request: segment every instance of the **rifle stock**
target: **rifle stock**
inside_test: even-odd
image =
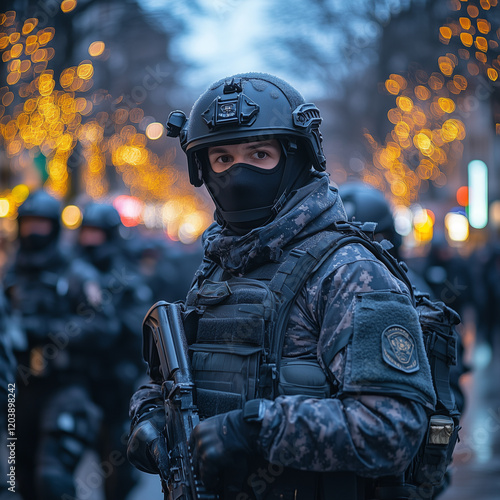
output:
[[[188,443],[192,431],[199,421],[198,411],[195,402],[195,389],[188,354],[187,344],[183,328],[181,312],[181,304],[172,304],[161,300],[153,305],[148,312],[143,323],[144,354],[149,364],[150,375],[160,376],[164,382],[163,386],[165,402],[167,444],[169,451],[169,471],[167,477],[162,477],[162,485],[166,500],[217,500],[218,496],[207,491],[195,474],[192,463]],[[173,385],[164,383],[173,381]]]

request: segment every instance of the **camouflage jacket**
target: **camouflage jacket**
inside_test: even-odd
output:
[[[317,399],[305,396],[279,396],[273,401],[266,401],[266,409],[259,438],[262,456],[270,462],[308,471],[350,471],[364,477],[377,477],[402,473],[417,451],[426,430],[427,419],[424,407],[432,408],[435,400],[428,364],[423,349],[420,329],[416,315],[408,300],[409,292],[367,249],[358,244],[351,244],[334,253],[308,280],[292,308],[284,343],[283,358],[316,358],[329,377],[334,390],[331,398]],[[271,260],[279,258],[282,248],[325,230],[334,222],[347,219],[336,188],[329,186],[327,176],[316,174],[311,183],[298,191],[285,206],[274,221],[243,236],[233,236],[214,224],[205,234],[205,256],[234,275],[240,276]],[[132,398],[130,412],[133,423],[150,410],[163,404],[157,380],[140,388]],[[341,334],[351,330],[353,341],[326,363],[324,353],[329,351]],[[389,351],[387,343],[395,331],[402,332],[399,341],[409,338],[410,350]],[[376,297],[374,302],[360,306],[360,297]],[[379,316],[386,316],[386,323],[380,323]]]

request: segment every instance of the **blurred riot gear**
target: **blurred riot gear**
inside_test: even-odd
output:
[[[84,208],[82,224],[80,230],[80,246],[83,256],[89,260],[92,264],[101,270],[105,270],[112,265],[113,255],[120,250],[121,242],[121,237],[119,233],[119,229],[121,222],[118,211],[111,204],[92,203]],[[83,239],[88,227],[90,231],[102,231],[104,238],[97,242]]]
[[[394,220],[391,207],[387,199],[381,191],[368,184],[360,182],[349,182],[339,186],[339,193],[344,204],[348,220],[353,220],[361,222],[376,222],[377,226],[374,232],[381,237],[391,242],[394,246],[396,254],[402,242],[401,236],[395,230]]]
[[[191,184],[198,187],[205,183],[217,209],[216,216],[219,223],[228,225],[233,231],[241,234],[272,220],[284,205],[291,192],[307,184],[311,167],[323,172],[326,162],[322,148],[322,139],[319,129],[321,119],[319,111],[315,105],[305,102],[299,92],[282,80],[270,75],[258,73],[244,73],[215,82],[197,101],[192,108],[189,119],[180,111],[171,112],[167,126],[169,136],[180,136],[181,145],[187,156]],[[206,150],[210,146],[267,140],[272,138],[279,141],[282,148],[282,157],[274,172],[259,173],[244,166],[236,171],[219,174],[212,173]],[[248,184],[250,188],[255,181],[261,189],[267,185],[263,198],[259,198],[257,207],[255,197],[252,203],[245,203],[237,194],[242,192],[241,187]]]
[[[52,220],[56,222],[59,227],[61,206],[58,200],[50,195],[46,191],[40,190],[29,195],[22,205],[18,209],[18,218],[29,216],[44,217]]]
[[[73,476],[78,465],[86,450],[96,445],[99,427],[102,415],[100,410],[90,399],[88,391],[77,385],[72,385],[56,393],[44,408],[41,418],[42,437],[39,448],[40,462],[37,468],[37,480],[40,485],[40,489],[45,495],[44,499],[59,499],[72,489]]]
[[[91,203],[86,206],[83,215],[82,226],[90,226],[102,229],[109,235],[113,237],[121,223],[120,217],[118,211],[111,204],[97,203]]]
[[[60,231],[60,218],[61,206],[58,200],[41,189],[29,195],[23,204],[18,208],[19,240],[20,248],[26,252],[38,252],[46,248],[49,249],[56,245]]]
[[[117,331],[110,305],[103,302],[95,291],[99,287],[97,270],[70,254],[67,249],[63,252],[58,239],[60,228],[60,203],[45,193],[37,191],[19,208],[20,236],[21,244],[12,264],[5,274],[5,287],[9,303],[23,340],[16,343],[17,373],[16,429],[18,433],[16,471],[20,492],[24,498],[39,500],[58,500],[62,497],[75,497],[74,473],[85,451],[97,441],[99,427],[98,412],[91,399],[88,384],[94,369],[94,364],[88,362],[105,346],[109,346]],[[31,234],[47,237],[48,245],[23,245],[23,238]]]
[[[82,224],[79,231],[77,252],[99,270],[99,280],[105,303],[109,303],[116,312],[116,320],[118,324],[118,332],[108,350],[98,353],[94,358],[94,367],[97,373],[91,380],[91,392],[93,401],[103,410],[103,416],[97,453],[104,459],[117,452],[123,453],[124,458],[126,452],[124,441],[128,425],[127,404],[142,370],[142,363],[139,354],[141,347],[141,325],[142,319],[152,300],[151,291],[137,271],[126,250],[124,238],[120,234],[122,224],[118,211],[110,204],[92,202],[84,208]],[[136,471],[128,461],[124,460],[106,475],[104,486],[106,500],[119,500],[126,497],[137,481]]]

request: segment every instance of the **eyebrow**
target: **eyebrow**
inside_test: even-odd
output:
[[[209,148],[209,152],[208,153],[209,155],[214,154],[226,153],[227,151],[228,150],[221,146],[217,147],[213,147]]]
[[[247,146],[247,150],[252,150],[259,149],[263,147],[268,147],[272,145],[272,141],[259,141],[258,143]],[[209,148],[209,155],[213,154],[217,154],[226,153],[228,151],[225,146],[216,146]]]

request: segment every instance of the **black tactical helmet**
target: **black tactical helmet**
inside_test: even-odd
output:
[[[91,202],[85,208],[83,212],[82,227],[89,226],[99,228],[108,233],[115,231],[120,226],[121,222],[120,216],[117,210],[110,204]]]
[[[39,190],[30,194],[18,209],[18,237],[20,244],[20,249],[21,253],[30,253],[34,252],[40,255],[51,253],[56,246],[60,232],[61,226],[60,218],[61,212],[61,205],[58,200],[43,190]],[[51,223],[51,231],[47,234],[22,234],[21,227],[22,222],[25,217],[34,217],[48,219]]]
[[[122,240],[119,231],[121,220],[118,212],[112,205],[103,203],[91,202],[84,208],[81,228],[90,227],[101,229],[106,235],[106,239],[103,243],[97,244],[83,244],[80,240],[80,245],[81,255],[102,271],[107,271],[112,267],[114,260],[121,252],[121,246]]]
[[[339,186],[339,193],[342,200],[349,220],[353,219],[359,222],[376,222],[377,226],[375,230],[375,234],[381,234],[393,244],[397,249],[401,244],[401,237],[395,230],[394,220],[390,204],[382,192],[370,185],[360,182],[349,182]]]
[[[195,103],[188,119],[183,111],[172,111],[167,122],[167,135],[180,138],[181,146],[187,156],[190,181],[196,187],[203,185],[201,159],[197,157],[196,152],[209,146],[240,142],[244,139],[249,141],[272,137],[279,139],[280,137],[297,138],[305,147],[311,163],[317,171],[325,170],[326,162],[321,144],[322,140],[319,128],[321,121],[320,112],[314,104],[306,103],[300,93],[286,82],[272,75],[260,73],[244,73],[223,79],[210,86]]]
[[[27,216],[41,217],[51,219],[58,225],[60,224],[61,205],[58,200],[43,190],[38,190],[29,195],[22,205],[18,208],[18,217],[21,218]]]

